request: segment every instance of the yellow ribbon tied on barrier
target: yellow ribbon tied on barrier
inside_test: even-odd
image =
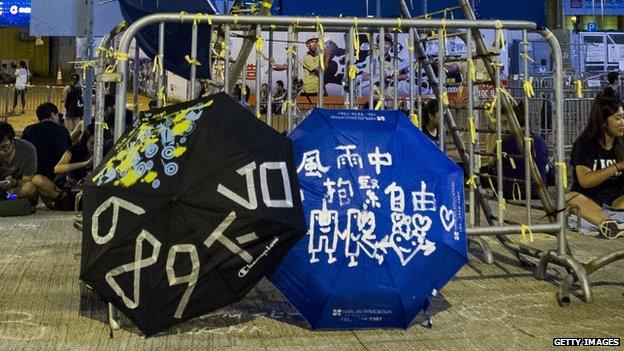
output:
[[[119,51],[116,51],[113,53],[113,57],[118,61],[128,61],[129,57],[129,56],[127,53]]]
[[[184,16],[188,15],[187,14],[187,12],[183,11],[182,10],[179,14],[179,18],[182,23],[184,22]]]
[[[196,59],[191,58],[190,55],[185,55],[185,59],[188,63],[190,65],[197,66],[201,66],[201,62]]]
[[[473,59],[468,59],[468,65],[470,77],[472,81],[475,81],[476,79],[476,68]]]
[[[350,65],[349,70],[349,77],[352,81],[353,80],[356,78],[357,74],[357,69],[355,65]]]
[[[153,63],[153,66],[152,71],[157,75],[162,75],[164,72],[163,59],[163,55],[155,55]]]
[[[118,34],[122,32],[127,26],[127,22],[124,20],[123,20],[116,26],[115,30],[115,34]]]
[[[417,114],[413,113],[409,115],[411,116],[410,117],[411,121],[416,127],[420,128],[420,120]]]
[[[476,185],[477,176],[475,175],[471,177],[470,177],[466,183],[466,185],[471,186],[475,189],[477,189],[477,183]]]
[[[375,107],[375,110],[380,110],[384,105],[384,99],[382,96],[377,103]]]
[[[526,242],[526,234],[528,231],[529,237],[529,242],[533,242],[534,240],[533,233],[531,229],[527,225],[523,224],[521,224],[521,228],[522,240]]]
[[[560,175],[564,190],[565,188],[566,190],[568,185],[567,178],[567,166],[565,162],[556,162],[555,165],[559,170]]]
[[[470,134],[471,142],[472,144],[476,144],[476,126],[475,119],[472,115],[469,119]]]
[[[494,193],[495,197],[499,200],[499,205],[500,209],[505,210],[506,208],[506,203],[505,199],[499,196],[500,194],[495,190],[492,179],[491,177],[488,177],[488,180],[490,187]]]
[[[583,84],[581,80],[579,79],[577,79],[574,81],[574,85],[576,97],[580,99],[583,98]]]
[[[96,121],[94,122],[96,126],[100,126],[103,130],[108,130],[109,128],[108,124],[102,121]]]
[[[357,27],[357,17],[353,19],[355,19],[355,24],[353,34],[353,44],[356,61],[359,58],[360,54],[360,49],[361,45],[360,44],[359,33]]]
[[[443,92],[441,98],[442,96],[442,101],[445,106],[448,106],[449,105],[449,101],[448,94],[447,92]]]
[[[535,96],[535,94],[533,86],[531,82],[527,80],[525,80],[523,84],[523,89],[526,95],[530,98]]]
[[[272,7],[272,3],[269,1],[262,1],[262,6],[267,9],[270,9]]]
[[[402,33],[402,20],[399,16],[399,18],[397,18],[397,25],[395,29],[396,32],[401,33]]]
[[[506,42],[503,31],[502,26],[503,28],[502,23],[500,20],[496,20],[495,23],[496,32],[495,33],[495,47],[501,51],[505,51]]]
[[[316,29],[319,35],[319,39],[321,50],[321,54],[319,58],[321,70],[325,70],[324,53],[324,28],[320,21],[320,20],[317,16],[317,24]],[[295,54],[294,50],[293,49],[293,54]]]
[[[159,100],[163,101],[163,105],[167,104],[166,103],[165,87],[164,89],[164,87],[160,89],[160,90],[157,94],[156,98]]]
[[[261,53],[264,45],[264,39],[260,36],[258,36],[256,40],[256,51],[259,53]]]

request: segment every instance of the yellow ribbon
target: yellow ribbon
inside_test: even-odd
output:
[[[162,100],[164,105],[166,104],[166,100],[165,89],[164,87],[160,89],[160,90],[157,94],[156,98],[158,99],[156,100]]]
[[[321,54],[319,58],[321,70],[325,70],[324,54],[324,28],[320,21],[319,17],[317,17],[317,23],[316,30],[319,34],[319,42],[321,45]],[[294,55],[294,51],[293,49],[293,53]]]
[[[96,52],[100,53],[105,55],[106,58],[113,58],[114,56],[113,51],[107,48],[103,47],[98,47],[96,50]]]
[[[353,43],[355,55],[356,59],[358,59],[360,55],[360,44],[359,33],[357,27],[357,25],[354,29],[353,34]]]
[[[530,98],[535,96],[535,94],[533,86],[531,82],[527,80],[523,82],[523,88],[526,95]]]
[[[123,20],[116,26],[115,30],[115,34],[118,34],[122,31],[127,27],[127,24],[125,20]]]
[[[524,59],[528,61],[535,62],[533,58],[527,53],[523,53],[522,52],[521,57]]]
[[[82,67],[82,77],[83,81],[86,80],[86,74],[88,69],[91,68],[95,68],[95,63],[96,65],[97,61],[83,61],[82,63],[81,61]]]
[[[113,53],[113,57],[118,61],[128,61],[129,57],[129,56],[127,53],[119,51],[114,51]]]
[[[471,186],[475,189],[477,189],[477,183],[476,185],[477,176],[475,175],[471,177],[470,177],[466,183],[466,185]]]
[[[296,52],[293,46],[288,46],[286,50],[287,53],[294,55],[296,54]]]
[[[184,23],[184,16],[187,15],[187,12],[183,11],[182,10],[179,14],[179,18],[182,23]]]
[[[381,96],[375,107],[375,110],[379,110],[383,107],[384,103],[384,98],[382,97]]]
[[[529,234],[529,242],[533,242],[534,240],[533,234],[531,229],[526,225],[525,224],[521,224],[521,228],[522,240],[525,241],[526,241],[526,234],[527,230]]]
[[[270,9],[272,7],[272,3],[268,1],[263,1],[262,4],[263,7],[267,9]]]
[[[563,186],[564,189],[567,189],[568,184],[567,183],[567,166],[565,162],[557,162],[555,163],[556,167],[560,168],[559,173],[560,171],[561,177],[561,179]]]
[[[350,65],[349,70],[349,77],[352,81],[353,80],[356,78],[357,74],[357,69],[355,65]]]
[[[515,161],[513,157],[509,157],[509,161],[512,168],[514,171],[517,167]]]
[[[505,210],[506,208],[506,202],[504,198],[500,197],[497,191],[495,190],[492,179],[491,177],[488,177],[489,184],[491,188],[494,193],[495,197],[500,201],[499,207],[501,208],[499,209]]]
[[[502,147],[502,141],[503,140],[500,139],[496,140],[497,155],[497,159],[500,160],[502,160],[503,156]]]
[[[583,98],[583,85],[581,80],[577,79],[574,82],[575,91],[576,97],[580,99]]]
[[[261,53],[264,45],[264,39],[260,36],[258,36],[256,42],[256,51],[259,53]]]
[[[420,128],[420,120],[417,114],[413,113],[409,115],[411,116],[410,117],[411,121],[416,127]]]
[[[106,130],[110,129],[109,128],[108,124],[102,121],[96,121],[94,122],[97,127],[99,125],[102,129]]]
[[[185,59],[188,63],[190,65],[197,66],[201,66],[201,62],[196,59],[191,58],[189,55],[185,55]]]
[[[448,94],[447,92],[443,92],[442,95],[442,101],[445,106],[448,106],[449,105],[449,101]]]
[[[157,75],[162,75],[164,72],[163,59],[163,55],[155,55],[153,63],[153,66],[152,71]]]
[[[471,140],[472,144],[476,144],[476,130],[475,119],[472,115],[469,119],[470,133]]]
[[[234,22],[233,20],[235,26],[238,25],[239,20],[239,16],[236,14],[233,15],[234,20]]]
[[[503,28],[502,23],[500,20],[496,20],[495,23],[496,32],[495,33],[495,44],[496,48],[500,49],[500,51],[504,51],[505,49],[506,41],[503,32]]]
[[[399,18],[397,18],[397,25],[395,29],[396,32],[401,33],[402,33],[402,20],[399,16]]]
[[[476,70],[475,65],[473,59],[468,59],[468,65],[470,77],[472,81],[475,81],[476,79]]]
[[[260,112],[256,112],[256,117],[259,119],[261,119],[261,113]]]
[[[444,46],[446,46],[446,39],[447,35],[446,26],[446,18],[443,18],[442,21],[441,25],[442,25],[441,31],[442,33],[442,41]],[[446,13],[445,11],[445,15],[446,17]]]

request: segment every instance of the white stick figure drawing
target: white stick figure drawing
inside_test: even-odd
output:
[[[316,256],[317,253],[324,252],[328,255],[327,263],[331,264],[336,262],[336,258],[333,256],[336,250],[339,237],[341,234],[338,227],[338,212],[334,210],[328,210],[327,206],[325,198],[321,210],[312,210],[310,217],[309,240],[308,251],[311,256],[310,263],[315,263],[320,261]]]
[[[376,228],[376,220],[375,215],[372,211],[353,209],[347,210],[347,226],[341,237],[345,241],[345,256],[350,259],[348,266],[353,267],[358,265],[357,259],[362,251],[369,257],[378,260],[380,265],[383,261],[383,255],[377,254],[377,248],[376,237],[374,233]]]

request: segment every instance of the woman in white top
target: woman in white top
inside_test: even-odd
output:
[[[27,68],[25,61],[19,61],[19,67],[14,71],[15,77],[15,89],[13,105],[13,113],[17,106],[18,101],[18,97],[21,97],[21,103],[22,105],[21,114],[23,114],[25,109],[26,101],[26,93],[27,87],[29,83],[30,74]]]

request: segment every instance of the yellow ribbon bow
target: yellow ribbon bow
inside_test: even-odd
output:
[[[521,224],[521,228],[522,240],[525,241],[526,241],[526,232],[528,232],[529,236],[529,242],[533,242],[534,240],[533,233],[531,229],[526,225],[525,224]]]
[[[530,98],[535,96],[535,94],[533,86],[531,82],[527,80],[523,82],[523,88],[526,95]]]
[[[188,63],[190,65],[197,66],[201,66],[201,62],[196,59],[191,58],[190,55],[185,55],[185,59]]]
[[[581,80],[577,79],[574,82],[575,91],[576,97],[580,99],[583,98],[583,85]]]

